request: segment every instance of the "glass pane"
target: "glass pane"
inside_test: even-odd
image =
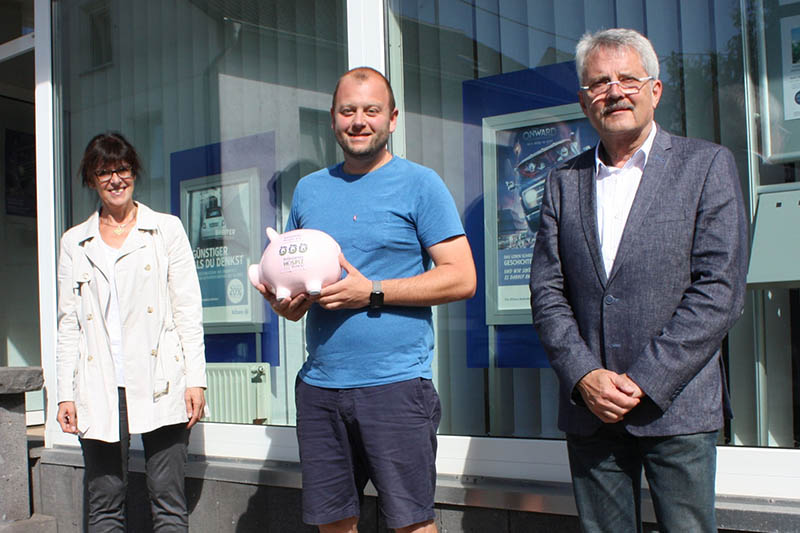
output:
[[[0,301],[8,303],[0,308],[0,366],[41,366],[40,327],[39,315],[36,190],[34,84],[34,53],[31,51],[0,63],[0,245],[6,250],[13,250],[0,265]],[[43,411],[43,392],[26,392],[26,411]]]
[[[751,295],[754,309],[751,329],[731,336],[731,377],[741,389],[741,394],[733,396],[737,416],[732,422],[734,444],[754,446],[797,447],[800,442],[800,300],[797,295],[800,282],[796,269],[797,262],[786,256],[797,249],[796,224],[800,195],[800,122],[800,3],[777,0],[747,2],[748,10],[742,17],[742,24],[750,43],[745,57],[754,89],[746,102],[753,128],[753,172],[750,178],[756,200],[751,207],[754,215],[776,215],[755,234],[751,255],[751,265],[775,265],[778,275],[766,278],[775,281],[758,285]],[[738,351],[742,356],[733,358]]]
[[[34,0],[0,0],[0,44],[30,33],[34,32]]]
[[[134,144],[143,160],[144,176],[136,182],[135,199],[158,211],[180,215],[192,245],[203,292],[211,421],[266,424],[294,424],[294,377],[303,360],[302,324],[280,324],[246,278],[246,267],[259,259],[266,241],[265,226],[282,227],[296,181],[304,174],[337,161],[336,145],[329,127],[330,92],[347,65],[345,0],[317,0],[227,1],[183,0],[173,2],[100,0],[86,3],[62,2],[55,4],[54,52],[63,145],[60,158],[69,190],[70,226],[85,220],[98,205],[96,193],[82,186],[76,172],[86,144],[96,133],[118,130]]]
[[[530,324],[528,269],[538,223],[538,207],[544,175],[557,162],[597,143],[577,104],[578,85],[573,63],[575,45],[583,33],[616,26],[637,29],[650,38],[660,59],[664,94],[655,115],[658,124],[675,134],[704,138],[731,148],[736,158],[746,199],[750,188],[748,123],[752,115],[745,104],[745,75],[743,68],[742,14],[738,0],[679,2],[488,0],[469,3],[458,0],[389,0],[389,73],[403,110],[404,138],[393,140],[407,158],[435,169],[445,179],[463,214],[479,273],[478,293],[471,301],[438,309],[436,379],[443,405],[442,433],[543,438],[562,437],[556,424],[558,384]],[[752,334],[753,310],[751,305],[727,346],[731,380],[743,380],[751,386],[731,390],[735,400],[748,401],[754,382],[741,372],[754,367],[753,345],[746,342],[746,334]],[[754,421],[755,410],[741,410],[735,420]],[[738,425],[726,433],[735,442]],[[800,10],[797,4],[782,9]]]

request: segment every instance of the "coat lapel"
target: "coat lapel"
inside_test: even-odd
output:
[[[671,150],[671,142],[669,134],[658,128],[646,165],[627,220],[625,225],[618,249],[608,280],[612,281],[624,262],[627,253],[636,241],[638,232],[642,231],[643,224],[652,202],[668,175],[668,169]]]
[[[137,202],[137,220],[135,226],[123,244],[120,250],[120,258],[121,258],[147,245],[148,239],[146,239],[146,235],[157,229],[155,220],[152,211],[142,204]]]
[[[99,232],[99,216],[97,210],[86,222],[85,233],[79,243],[83,249],[86,256],[97,270],[104,276],[106,281],[108,281],[108,275],[105,254],[101,247],[101,238]]]
[[[106,256],[102,246],[101,237],[99,233],[99,216],[97,210],[85,223],[85,232],[79,244],[85,257],[84,266],[78,267],[84,271],[74,273],[76,280],[94,284],[95,290],[88,291],[94,295],[96,308],[100,314],[99,318],[106,333],[108,332],[105,314],[106,314],[110,298],[109,276]],[[100,273],[100,275],[92,275],[92,270]]]
[[[594,158],[595,151],[590,149],[585,157],[590,160],[579,166],[579,197],[582,225],[587,243],[599,282],[605,287],[607,282],[605,270],[599,245],[599,235],[597,225],[596,190],[594,180]]]

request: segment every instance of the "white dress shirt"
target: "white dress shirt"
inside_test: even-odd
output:
[[[598,235],[606,276],[610,274],[617,252],[629,213],[641,179],[656,133],[656,124],[652,123],[651,131],[643,144],[625,164],[622,168],[606,166],[601,159],[599,153],[600,143],[595,150],[595,165]]]

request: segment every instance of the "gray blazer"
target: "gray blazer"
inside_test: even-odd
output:
[[[721,342],[743,310],[748,244],[748,231],[735,161],[729,150],[709,142],[670,135],[659,127],[638,188],[609,277],[605,275],[597,229],[594,149],[586,152],[551,173],[547,180],[531,268],[530,284],[533,322],[560,383],[559,428],[568,433],[589,435],[603,424],[584,404],[574,385],[587,373],[600,367],[629,375],[643,390],[647,397],[620,422],[633,436],[663,436],[711,431],[721,428],[724,416],[731,416],[720,352]]]

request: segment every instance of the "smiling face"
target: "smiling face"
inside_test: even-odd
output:
[[[397,109],[390,109],[389,93],[384,82],[376,75],[369,75],[363,80],[351,75],[345,75],[339,83],[333,108],[331,109],[332,125],[336,138],[345,155],[345,166],[351,168],[363,168],[380,162],[387,157],[386,144],[390,134],[396,129]]]
[[[644,82],[638,93],[626,95],[621,91],[618,84],[611,85],[608,91],[592,98],[584,91],[579,91],[579,99],[582,110],[598,133],[606,149],[615,143],[642,144],[646,138],[654,118],[654,112],[660,99],[662,88],[660,80]],[[601,48],[592,51],[586,61],[582,85],[588,86],[595,82],[615,81],[627,78],[643,78],[648,76],[637,52],[630,48]]]
[[[124,211],[133,206],[133,198],[134,186],[136,175],[131,173],[128,178],[121,177],[117,172],[111,173],[109,180],[105,181],[108,176],[106,171],[120,169],[124,167],[130,169],[131,165],[124,162],[107,163],[108,162],[95,169],[90,187],[96,190],[99,197],[106,210],[112,212]],[[98,173],[103,173],[102,179],[98,177]],[[126,172],[120,172],[125,176]]]

